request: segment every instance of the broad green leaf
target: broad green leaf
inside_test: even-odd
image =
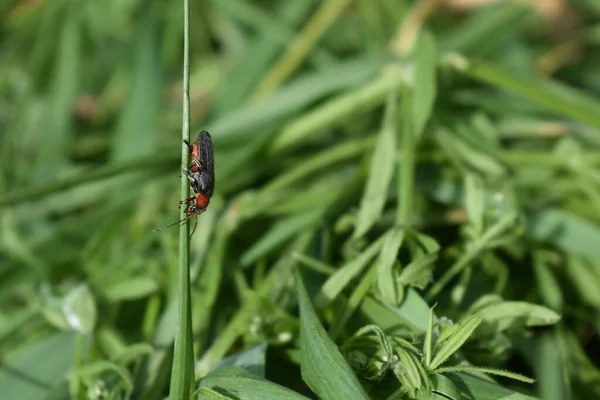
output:
[[[400,298],[397,287],[396,276],[393,269],[397,259],[400,248],[404,239],[405,230],[400,228],[394,228],[387,236],[381,248],[381,251],[377,261],[377,278],[378,286],[381,292],[383,300],[390,304],[395,305],[399,304]]]
[[[354,373],[320,323],[314,310],[299,273],[296,271],[296,281],[300,311],[300,332],[301,356],[301,372],[303,379],[318,397],[325,400],[350,399],[369,399]]]
[[[430,366],[430,370],[435,370],[441,365],[462,346],[480,324],[482,322],[482,318],[480,314],[475,314],[463,322],[459,323],[457,328],[453,334],[441,345],[441,347],[435,355]]]
[[[379,133],[377,142],[372,159],[366,186],[361,201],[353,237],[358,238],[364,235],[377,221],[381,217],[388,195],[389,188],[394,170],[396,154],[396,121],[397,96],[393,93],[388,96],[385,108],[385,113],[382,127]]]
[[[255,375],[247,370],[238,367],[230,366],[223,366],[210,373],[200,381],[200,388],[205,388],[210,389],[226,398],[241,400],[296,400],[307,399],[306,397],[285,387],[269,381]]]
[[[148,276],[142,276],[133,278],[115,283],[104,288],[104,294],[110,301],[122,301],[138,299],[148,296],[156,291],[159,287],[157,282],[152,278]]]

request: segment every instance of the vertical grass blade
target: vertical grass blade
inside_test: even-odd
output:
[[[189,221],[180,226],[179,236],[178,295],[178,313],[179,317],[174,346],[174,352],[170,391],[170,400],[186,400],[190,398],[193,392],[194,361],[192,339],[191,299],[190,290],[189,259]],[[184,0],[184,51],[183,74],[183,102],[182,139],[189,140],[190,134],[189,63],[189,0]],[[186,176],[182,173],[181,180],[181,198],[187,198],[189,194],[189,184]],[[182,167],[186,168],[188,163],[189,151],[188,147],[182,141]],[[181,218],[185,218],[185,206],[181,207]]]
[[[392,178],[396,155],[396,127],[395,123],[396,115],[397,96],[394,91],[388,95],[382,127],[378,137],[376,146],[371,163],[371,166],[366,188],[362,198],[355,229],[353,236],[356,238],[363,236],[377,221],[380,218],[384,208]]]

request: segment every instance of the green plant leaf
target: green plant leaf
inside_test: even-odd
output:
[[[417,365],[418,362],[406,351],[400,348],[396,348],[395,353],[399,359],[398,365],[393,368],[394,373],[398,379],[413,397],[416,391],[418,391],[422,383],[421,374]]]
[[[13,399],[33,400],[43,398],[53,389],[65,382],[65,374],[72,368],[75,351],[75,335],[69,332],[52,335],[33,342],[27,346],[10,352],[3,357],[3,366],[0,370],[0,386],[2,390],[2,396]]]
[[[414,80],[413,85],[415,89],[412,101],[413,127],[417,142],[421,137],[432,112],[437,93],[436,71],[437,65],[437,56],[436,43],[433,35],[426,31],[422,31],[416,43],[413,56]]]
[[[425,332],[425,337],[423,345],[424,364],[426,368],[429,368],[431,364],[432,350],[432,346],[433,328],[434,328],[433,324],[434,316],[433,312],[433,308],[429,309],[429,314],[427,330]]]
[[[595,128],[600,129],[600,117],[596,111],[600,107],[600,103],[597,99],[578,90],[553,80],[538,78],[511,73],[488,63],[475,61],[454,55],[448,58],[449,63],[459,71],[479,80],[532,101],[559,115],[586,123]]]
[[[109,300],[116,301],[122,301],[138,299],[148,296],[156,291],[159,287],[156,281],[150,277],[144,276],[121,281],[104,288],[104,294]]]
[[[525,302],[513,301],[507,301],[494,304],[479,309],[479,313],[485,323],[493,326],[496,332],[500,332],[510,328],[529,327],[553,325],[560,320],[560,316],[555,312],[545,307]]]
[[[535,382],[535,380],[520,374],[509,371],[486,367],[470,366],[451,366],[449,367],[444,367],[436,369],[436,373],[461,372],[468,372],[483,373],[501,376],[520,381],[526,383],[531,383]]]
[[[318,397],[325,400],[329,399],[333,400],[342,398],[347,399],[369,399],[354,373],[343,357],[334,343],[319,322],[302,281],[300,274],[296,271],[296,281],[300,311],[301,372],[303,379]]]
[[[322,216],[324,211],[321,209],[317,209],[301,214],[292,216],[281,220],[268,231],[249,248],[245,251],[241,257],[241,261],[242,265],[247,266],[251,264],[283,244],[295,236],[315,225]]]
[[[381,248],[381,251],[377,261],[377,283],[382,295],[383,300],[392,305],[398,305],[400,301],[400,297],[398,292],[396,278],[393,268],[396,262],[400,248],[404,239],[405,230],[400,228],[394,228],[387,236]]]
[[[369,262],[376,255],[388,234],[384,234],[358,256],[344,265],[333,275],[327,279],[315,297],[315,308],[320,309],[325,307],[340,294],[343,289],[349,284],[352,279],[360,273]]]
[[[503,387],[488,379],[481,378],[470,374],[463,374],[449,373],[447,376],[461,392],[465,396],[469,396],[474,399],[481,400],[535,400],[538,398],[532,396],[524,395],[509,389]]]
[[[212,367],[215,371],[223,366],[231,366],[245,369],[258,377],[264,378],[265,374],[266,350],[266,344],[262,344],[232,355],[223,359]]]
[[[473,315],[463,322],[459,323],[457,328],[451,336],[443,343],[438,351],[435,355],[430,365],[430,370],[436,370],[441,365],[464,344],[475,330],[482,322],[482,316],[478,314]]]
[[[440,374],[435,374],[431,376],[432,386],[432,393],[438,395],[445,399],[460,400],[463,398],[458,389],[451,380]]]
[[[385,108],[385,113],[372,159],[366,186],[362,197],[360,206],[353,235],[354,238],[358,238],[364,235],[377,221],[381,217],[388,195],[389,188],[394,170],[396,154],[396,127],[395,122],[396,118],[397,98],[396,93],[391,93],[388,97]]]
[[[549,242],[566,251],[596,259],[600,259],[600,250],[596,244],[600,242],[600,228],[595,224],[569,212],[559,209],[548,208],[528,215],[527,220],[527,229],[530,236],[539,241]]]
[[[209,398],[222,398],[242,400],[274,400],[278,399],[287,400],[295,400],[308,399],[306,397],[285,387],[259,377],[244,369],[232,366],[223,366],[210,373],[200,381],[200,389],[209,389],[218,394],[213,397],[206,396],[205,392],[201,391],[198,393]]]

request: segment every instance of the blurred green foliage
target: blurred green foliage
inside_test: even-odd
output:
[[[595,0],[536,2],[503,1],[475,6],[475,2],[376,0],[214,0],[190,2],[192,139],[204,128],[212,133],[216,155],[216,192],[191,241],[190,262],[196,397],[212,399],[403,399],[567,399],[600,397],[600,100],[600,8]],[[0,397],[10,399],[163,399],[169,394],[174,335],[177,329],[178,251],[177,230],[151,231],[177,219],[181,121],[183,2],[124,0],[6,0],[0,5]]]

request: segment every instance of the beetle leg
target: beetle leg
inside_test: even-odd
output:
[[[179,204],[187,204],[194,201],[195,197],[193,196],[188,197],[187,199],[183,200],[180,201]]]

